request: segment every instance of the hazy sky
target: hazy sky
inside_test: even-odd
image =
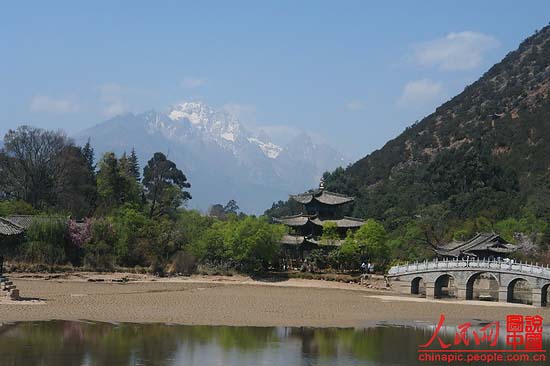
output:
[[[546,25],[550,19],[550,4],[546,1],[338,1],[94,1],[5,1],[0,12],[0,135],[22,123],[48,128],[61,128],[72,134],[120,113],[164,110],[181,100],[201,100],[215,107],[225,107],[260,125],[286,125],[318,133],[351,158],[358,158],[377,148],[445,100],[459,92],[536,30]]]

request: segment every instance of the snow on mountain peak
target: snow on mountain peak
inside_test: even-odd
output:
[[[244,128],[235,116],[225,111],[217,111],[206,104],[201,102],[183,102],[171,108],[167,118],[174,122],[185,120],[189,121],[193,127],[201,131],[222,145],[235,151],[235,144],[239,141],[244,144],[248,143],[257,146],[265,156],[271,159],[276,159],[283,148],[269,141],[263,141],[266,139],[259,139]]]
[[[188,120],[195,125],[204,124],[208,122],[212,119],[215,114],[215,111],[205,104],[201,102],[182,102],[172,108],[168,115],[170,119],[174,121],[178,121],[184,119]]]
[[[205,103],[199,102],[183,102],[173,107],[167,116],[173,121],[187,120],[198,129],[208,133],[215,139],[222,139],[231,142],[235,142],[241,134],[242,127],[237,119],[233,116],[225,112],[216,111]]]
[[[264,142],[256,138],[250,137],[247,140],[251,143],[257,145],[267,157],[273,159],[277,158],[283,149],[283,148],[273,143],[269,142]]]

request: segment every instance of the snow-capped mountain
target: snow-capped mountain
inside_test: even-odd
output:
[[[222,145],[229,146],[233,143],[242,138],[241,126],[235,117],[225,112],[216,111],[204,103],[196,102],[184,102],[172,108],[168,114],[168,118],[173,121],[187,121],[191,123],[193,127],[200,131],[205,133],[205,136],[210,137]]]
[[[224,203],[234,198],[244,212],[261,213],[274,201],[287,198],[287,194],[299,192],[316,186],[323,172],[345,164],[345,159],[328,145],[315,143],[305,132],[296,137],[285,147],[272,142],[264,131],[252,131],[245,128],[234,115],[211,107],[202,102],[185,102],[172,107],[167,113],[151,111],[136,115],[132,114],[118,116],[80,133],[76,141],[83,142],[90,138],[98,156],[108,151],[119,153],[136,148],[142,167],[153,153],[159,151],[166,153],[184,171],[192,185],[191,190],[193,197],[188,206],[203,209],[214,203]]]

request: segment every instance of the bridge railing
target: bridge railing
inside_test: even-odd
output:
[[[542,266],[537,264],[496,260],[464,259],[457,259],[453,260],[437,260],[420,262],[408,263],[391,267],[387,274],[391,276],[395,275],[429,271],[436,270],[469,269],[482,269],[502,271],[516,272],[546,277],[550,277],[550,268],[547,266]]]

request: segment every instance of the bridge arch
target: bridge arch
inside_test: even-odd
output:
[[[422,295],[426,296],[426,290],[424,277],[419,276],[412,279],[411,284],[411,294]]]
[[[543,307],[547,307],[549,304],[548,297],[549,293],[550,283],[546,283],[548,284],[543,285],[541,289],[541,303],[540,305]],[[539,304],[534,304],[534,305],[538,305]]]
[[[457,290],[455,278],[449,274],[442,274],[435,280],[434,285],[434,297],[437,298],[449,298],[449,297],[453,298],[457,296]]]
[[[517,277],[510,281],[507,287],[507,302],[512,303],[520,303],[532,305],[533,303],[533,284],[526,279],[521,277]]]
[[[487,272],[477,272],[470,276],[466,282],[466,300],[476,300],[499,301],[499,291],[500,283],[498,278],[493,273]]]

